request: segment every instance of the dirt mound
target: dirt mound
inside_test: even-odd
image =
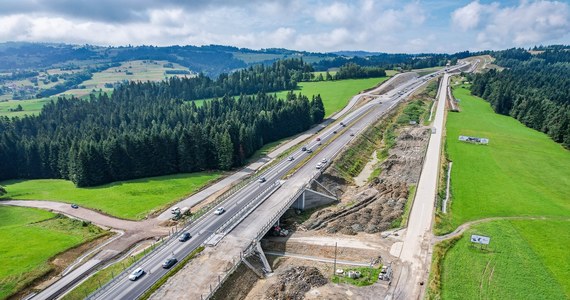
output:
[[[300,266],[296,267],[293,267],[279,275],[278,282],[269,287],[266,293],[266,299],[276,300],[303,299],[305,298],[305,293],[309,291],[311,288],[323,286],[327,283],[327,280],[316,267],[311,267]]]

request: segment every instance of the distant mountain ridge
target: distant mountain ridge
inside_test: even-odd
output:
[[[220,74],[243,68],[253,64],[263,63],[268,64],[280,59],[291,57],[300,57],[305,59],[309,62],[314,62],[329,58],[335,58],[335,54],[314,53],[308,52],[274,48],[258,50],[217,45],[197,46],[168,46],[164,47],[150,46],[131,46],[109,47],[86,45],[76,45],[52,43],[7,42],[0,44],[0,72],[31,69],[59,67],[71,67],[75,65],[119,62],[133,60],[167,60],[187,67],[194,71],[203,73],[214,77]]]

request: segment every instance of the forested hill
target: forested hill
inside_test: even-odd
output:
[[[260,65],[252,66],[229,74],[225,73],[220,75],[215,81],[202,74],[196,77],[190,78],[185,78],[173,77],[167,82],[156,83],[150,82],[142,83],[138,83],[129,88],[135,92],[139,89],[149,96],[174,99],[192,100],[217,97],[221,97],[227,95],[254,94],[260,92],[261,93],[295,89],[299,81],[307,81],[311,79],[313,69],[310,65],[303,62],[302,59],[288,59],[275,62],[270,66]]]
[[[494,53],[497,64],[507,68],[502,71],[492,70],[486,73],[475,75],[471,89],[473,94],[480,96],[490,102],[494,110],[498,113],[510,115],[529,127],[546,133],[555,141],[563,144],[566,148],[570,148],[570,52],[565,48],[554,47],[543,50],[538,54],[533,55],[523,49],[512,49]]]
[[[61,98],[46,105],[38,116],[10,119],[0,117],[0,180],[16,178],[63,178],[72,180],[77,186],[92,186],[113,181],[183,172],[217,169],[225,170],[242,165],[247,157],[264,144],[304,131],[314,124],[322,121],[324,114],[323,103],[319,96],[310,99],[290,93],[286,99],[280,100],[261,92],[296,87],[295,76],[302,76],[305,65],[298,60],[275,63],[273,67],[245,69],[240,75],[221,76],[217,81],[210,81],[203,78],[157,83],[131,83],[117,88],[110,98],[105,94],[86,100]],[[182,100],[205,95],[232,94],[242,90],[254,92],[255,96],[241,96],[236,100],[229,96],[207,102],[201,107]]]

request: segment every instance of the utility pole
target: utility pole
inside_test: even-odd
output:
[[[335,254],[334,261],[333,272],[333,276],[337,275],[336,274],[336,268],[337,252],[337,242],[335,242]]]

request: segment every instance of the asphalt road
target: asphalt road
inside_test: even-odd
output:
[[[284,159],[267,170],[259,177],[265,177],[266,181],[262,183],[255,181],[251,183],[226,200],[221,206],[225,206],[226,212],[220,215],[209,214],[193,223],[188,230],[194,238],[186,242],[180,242],[176,239],[169,240],[165,245],[148,257],[135,264],[132,268],[141,267],[147,273],[136,281],[128,281],[128,274],[122,274],[110,284],[105,286],[90,298],[93,299],[136,299],[165,274],[168,271],[161,267],[163,261],[170,257],[174,256],[180,261],[211,237],[213,233],[252,200],[261,201],[266,199],[256,199],[256,196],[262,193],[291,170],[302,162],[307,153],[298,149],[291,154],[295,159],[291,161]],[[341,133],[344,128],[337,122],[317,135],[306,145],[307,149],[319,150],[319,153],[305,163],[297,172],[303,175],[310,175],[317,171],[314,166],[324,157],[331,158],[354,138],[350,133],[357,133],[364,129],[421,85],[427,81],[428,77],[420,77],[403,84],[398,88],[383,95],[357,108],[343,117],[341,121],[347,125],[347,130]],[[275,207],[274,213],[279,211],[280,207]],[[267,214],[265,218],[269,218],[273,215]],[[322,141],[315,140],[318,136]],[[329,144],[333,137],[336,138]],[[286,192],[296,192],[288,190]]]

